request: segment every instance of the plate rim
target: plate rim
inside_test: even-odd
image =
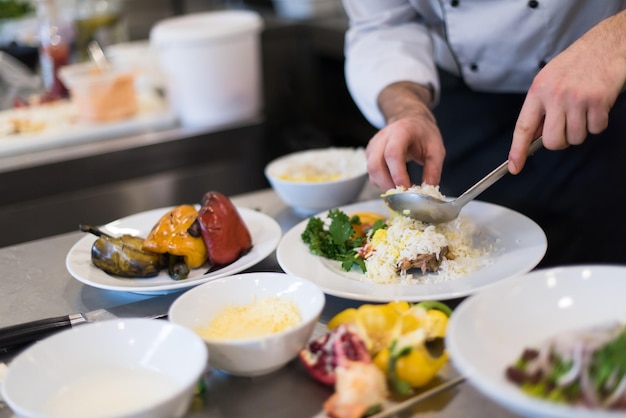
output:
[[[556,418],[585,418],[590,417],[622,418],[626,417],[626,412],[614,411],[577,409],[569,406],[553,403],[540,399],[535,399],[511,386],[504,387],[488,373],[479,374],[476,367],[471,366],[471,360],[462,354],[463,343],[455,330],[461,327],[459,318],[468,318],[484,298],[491,298],[495,293],[521,286],[531,286],[536,282],[551,276],[561,276],[574,277],[578,280],[583,280],[577,272],[581,272],[587,269],[619,272],[626,274],[626,266],[613,264],[577,264],[542,268],[522,274],[508,280],[499,282],[485,292],[479,292],[460,303],[449,320],[445,343],[452,363],[457,370],[467,378],[468,382],[485,396],[507,409],[526,416],[536,416]],[[606,275],[595,280],[610,280]]]
[[[533,232],[538,240],[534,245],[536,251],[525,267],[504,278],[478,287],[461,289],[424,295],[419,292],[415,294],[408,294],[401,292],[393,297],[377,294],[376,288],[382,289],[386,287],[413,286],[409,285],[380,284],[361,282],[354,282],[369,289],[369,293],[339,290],[320,283],[318,279],[303,275],[294,270],[292,263],[287,254],[292,250],[287,250],[287,243],[294,239],[294,235],[304,229],[310,217],[303,220],[288,230],[282,237],[276,251],[278,263],[283,270],[289,273],[315,282],[327,294],[338,297],[366,302],[379,302],[384,303],[392,300],[401,299],[410,302],[416,302],[435,299],[442,300],[454,299],[468,296],[478,291],[486,288],[505,279],[526,273],[534,268],[545,255],[547,248],[547,238],[542,228],[534,221],[525,215],[506,207],[485,201],[474,200],[465,207],[475,211],[481,207],[507,214],[525,222],[534,227]],[[363,207],[368,208],[375,205],[388,213],[389,209],[384,204],[383,199],[373,199],[342,206],[336,208],[347,213],[371,209],[358,209]],[[323,258],[312,254],[306,250],[310,263],[323,264]],[[329,210],[317,213],[311,217],[324,217]],[[340,275],[326,268],[327,273],[340,277]]]
[[[157,284],[150,286],[139,286],[111,285],[104,283],[98,283],[84,277],[75,270],[73,257],[76,251],[80,251],[85,247],[91,248],[92,243],[97,239],[95,236],[87,235],[80,238],[69,250],[65,260],[66,268],[72,277],[85,285],[106,290],[155,295],[176,292],[188,289],[212,280],[238,273],[257,264],[270,255],[277,247],[282,237],[282,229],[276,220],[270,216],[260,211],[235,205],[244,221],[248,218],[255,217],[269,236],[267,240],[262,242],[263,245],[257,254],[253,253],[260,243],[255,243],[251,252],[245,255],[255,254],[255,257],[238,266],[221,273],[217,270],[210,275],[204,275],[191,281],[175,281],[170,284]],[[172,205],[148,210],[131,214],[106,223],[102,227],[112,226],[117,223],[126,221],[130,218],[148,214],[149,213],[164,213],[180,205]],[[92,263],[90,268],[97,269]],[[254,243],[254,235],[252,238]]]

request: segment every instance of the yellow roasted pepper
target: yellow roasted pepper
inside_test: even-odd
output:
[[[143,246],[143,250],[159,253],[169,253],[169,254],[183,257],[185,262],[189,268],[199,268],[207,261],[207,250],[204,242],[201,236],[195,237],[188,232],[189,228],[197,218],[198,210],[192,205],[182,205],[174,208],[166,213],[157,223],[153,228],[145,240]]]
[[[392,306],[386,305],[378,305],[364,304],[357,309],[356,324],[360,329],[365,331],[363,334],[368,351],[373,355],[388,346],[391,342],[400,332],[402,323],[401,316]]]
[[[446,363],[448,359],[447,352],[438,357],[431,356],[426,347],[422,344],[402,346],[400,341],[395,341],[395,344],[379,352],[374,358],[374,362],[387,376],[394,390],[401,394],[409,394],[412,388],[418,388],[427,384],[435,377],[438,372]]]
[[[440,357],[433,357],[425,346],[427,342],[445,336],[449,316],[453,313],[447,305],[436,301],[426,301],[414,304],[402,301],[396,301],[386,304],[377,305],[365,304],[357,308],[350,308],[340,312],[328,322],[328,326],[331,330],[342,324],[349,323],[355,324],[373,359],[374,363],[384,372],[395,391],[401,394],[408,394],[414,388],[423,386],[430,382],[447,361],[449,356],[444,352]]]

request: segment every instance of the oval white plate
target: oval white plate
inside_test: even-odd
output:
[[[626,291],[626,267],[612,266],[569,266],[552,269],[541,269],[497,284],[468,298],[456,308],[447,327],[446,346],[454,365],[473,385],[487,396],[513,411],[524,416],[562,418],[602,417],[625,418],[626,413],[592,411],[555,404],[528,396],[505,378],[505,369],[515,361],[525,348],[539,345],[554,336],[569,330],[574,330],[626,320],[626,306],[623,302]]]
[[[110,275],[95,267],[91,261],[91,247],[97,238],[89,233],[79,240],[70,250],[66,258],[66,266],[70,274],[78,280],[88,285],[104,289],[149,294],[164,294],[189,288],[206,282],[212,279],[222,277],[240,272],[260,262],[275,250],[280,240],[282,233],[280,226],[274,219],[269,216],[254,210],[243,208],[237,208],[251,234],[253,246],[251,251],[232,263],[217,270],[206,273],[206,268],[195,269],[191,271],[187,279],[179,281],[172,280],[164,269],[157,277],[136,279],[123,278]],[[126,233],[138,236],[146,237],[152,228],[165,213],[173,207],[168,207],[135,214],[109,223],[101,227],[102,230],[116,236]]]
[[[311,254],[306,244],[302,242],[301,236],[308,222],[308,218],[295,226],[284,235],[277,249],[277,259],[282,269],[287,273],[313,281],[327,294],[357,300],[379,302],[398,300],[414,301],[451,299],[466,296],[498,281],[529,271],[537,265],[544,255],[547,248],[547,241],[543,230],[534,222],[525,216],[506,208],[485,202],[472,201],[463,210],[462,215],[472,220],[500,250],[491,256],[492,262],[473,273],[459,279],[436,283],[422,284],[377,284],[364,281],[365,276],[360,273],[343,271],[338,262]],[[339,207],[345,214],[361,211],[374,211],[385,215],[390,212],[381,199]],[[326,212],[315,216],[325,218]]]

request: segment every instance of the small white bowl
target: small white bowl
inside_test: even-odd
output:
[[[269,163],[265,169],[265,175],[272,187],[283,201],[297,212],[304,215],[309,215],[354,202],[361,192],[368,177],[365,152],[363,148],[326,148],[295,152],[278,158]],[[329,180],[319,181],[327,176],[335,177]],[[321,176],[311,175],[313,171],[321,173]]]
[[[626,320],[626,306],[623,302],[626,291],[626,266],[581,265],[538,270],[499,282],[465,300],[455,310],[447,327],[446,346],[455,367],[483,394],[517,414],[529,417],[574,418],[626,417],[623,411],[598,411],[555,403],[532,397],[507,380],[504,370],[516,361],[525,348],[538,347],[549,339],[568,331],[579,330]]]
[[[5,401],[18,417],[29,418],[161,418],[182,417],[187,410],[199,380],[207,367],[208,355],[206,346],[197,335],[182,327],[167,321],[144,319],[121,319],[85,324],[49,337],[33,345],[18,355],[11,363],[2,385],[2,395]]]
[[[184,293],[171,306],[169,312],[169,320],[195,331],[208,325],[214,317],[224,311],[227,307],[247,305],[266,297],[276,297],[294,302],[299,309],[302,319],[300,324],[277,333],[261,337],[246,339],[221,340],[204,338],[211,354],[209,364],[215,368],[233,375],[244,376],[256,376],[270,373],[284,366],[296,356],[309,340],[325,302],[324,294],[317,286],[306,280],[282,273],[261,272],[240,274],[219,279],[198,286]]]

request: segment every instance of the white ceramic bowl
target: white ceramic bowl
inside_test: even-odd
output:
[[[265,175],[273,189],[284,202],[298,212],[304,215],[309,215],[354,202],[362,190],[368,177],[366,163],[365,151],[361,148],[325,148],[297,152],[285,155],[276,159],[268,164],[265,169]],[[327,174],[337,178],[331,180],[321,181]],[[315,171],[325,174],[320,176],[310,175]]]
[[[240,376],[257,376],[275,371],[294,359],[310,338],[325,302],[324,293],[311,282],[282,273],[261,272],[241,274],[222,278],[203,284],[184,293],[172,305],[169,312],[169,320],[195,331],[202,327],[206,328],[212,319],[228,307],[247,305],[266,297],[277,297],[295,302],[300,311],[302,321],[299,325],[271,335],[251,339],[229,340],[204,339],[210,351],[210,365],[227,373]]]
[[[515,361],[525,348],[538,346],[548,339],[565,331],[574,330],[626,320],[626,306],[623,302],[626,291],[626,267],[610,266],[586,266],[582,265],[539,270],[495,284],[461,303],[452,316],[447,329],[446,345],[454,365],[477,389],[498,403],[522,416],[561,418],[604,417],[626,417],[626,413],[593,411],[561,405],[528,396],[505,378],[505,369]]]
[[[144,319],[121,319],[85,324],[49,337],[33,345],[18,355],[11,363],[2,385],[2,397],[18,417],[33,418],[96,418],[161,418],[181,417],[186,412],[199,380],[206,369],[208,356],[206,345],[197,335],[182,327],[167,321]]]

